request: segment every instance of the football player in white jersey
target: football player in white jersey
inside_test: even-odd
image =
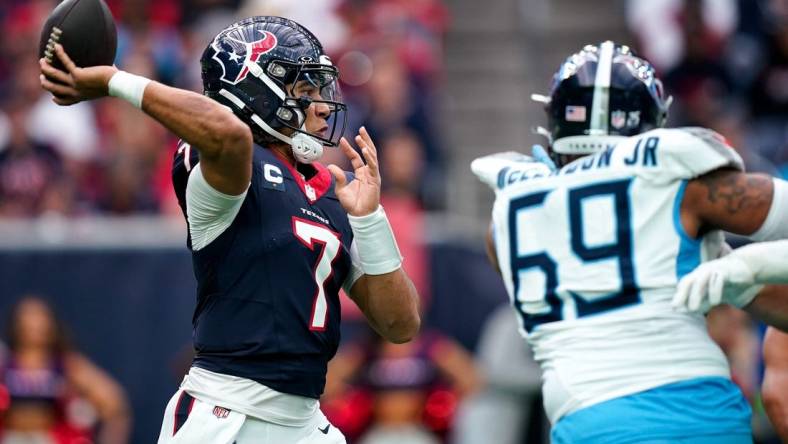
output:
[[[545,409],[553,425],[553,443],[751,443],[750,409],[740,390],[731,382],[727,360],[706,332],[704,318],[700,314],[674,310],[671,305],[678,280],[707,259],[716,257],[724,244],[721,229],[763,240],[788,238],[779,203],[788,197],[785,182],[762,175],[744,174],[741,158],[714,132],[702,128],[662,129],[669,104],[650,64],[624,47],[609,42],[587,47],[568,58],[556,73],[550,94],[544,100],[549,120],[550,154],[560,169],[554,170],[523,155],[493,155],[474,160],[471,168],[496,194],[489,242],[525,335],[542,367]]]

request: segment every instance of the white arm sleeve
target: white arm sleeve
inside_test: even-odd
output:
[[[788,183],[778,178],[773,178],[774,189],[771,206],[766,219],[761,227],[749,237],[753,240],[761,242],[775,240],[788,239],[788,226],[785,222],[788,217]]]
[[[193,250],[198,251],[205,247],[218,237],[231,225],[238,213],[248,192],[248,188],[242,194],[235,196],[222,193],[214,189],[205,179],[201,171],[201,166],[199,162],[193,169],[189,177],[185,195],[188,221]]]
[[[740,259],[747,267],[752,274],[752,279],[754,284],[788,284],[788,240],[780,240],[782,241],[767,242],[750,244],[735,250],[728,256],[734,259]]]
[[[350,290],[355,283],[364,273],[361,267],[361,262],[355,240],[353,240],[350,248],[351,266],[348,274],[342,286],[346,294],[350,296]]]

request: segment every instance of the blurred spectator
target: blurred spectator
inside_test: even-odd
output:
[[[290,0],[245,0],[238,14],[244,17],[259,15],[270,15],[286,17],[299,23],[314,33],[323,46],[327,53],[332,54],[339,50],[345,43],[348,37],[348,30],[346,24],[338,14],[338,10],[341,0],[301,0],[297,2]]]
[[[449,338],[434,331],[424,331],[407,344],[393,344],[382,340],[376,335],[344,346],[330,364],[323,404],[325,415],[350,438],[362,435],[358,442],[365,444],[407,443],[412,444],[436,444],[443,441],[438,437],[445,435],[450,425],[457,401],[474,393],[480,385],[481,380],[470,356],[462,347]],[[362,392],[353,391],[354,387]]]
[[[0,9],[2,16],[2,23],[3,35],[0,41],[0,98],[8,97],[12,93],[20,93],[17,89],[18,72],[32,67],[36,72],[31,82],[26,85],[35,84],[34,98],[40,95],[40,89],[37,84],[38,72],[37,66],[39,35],[42,24],[49,13],[58,2],[51,0],[26,0],[20,1],[0,2]]]
[[[48,191],[57,185],[61,175],[59,155],[48,145],[36,142],[29,137],[26,128],[26,122],[30,109],[29,103],[19,96],[4,105],[6,114],[5,118],[8,123],[8,136],[6,141],[0,142],[0,217],[29,217],[37,215],[42,210],[44,201]]]
[[[113,150],[102,154],[98,164],[100,168],[89,191],[96,204],[97,210],[117,215],[130,215],[136,213],[156,213],[159,209],[161,199],[172,194],[168,172],[166,182],[156,175],[163,174],[162,164],[166,162],[168,171],[172,152],[166,148],[174,145],[165,129],[155,121],[136,111],[127,104],[119,101],[105,101],[99,105],[103,119],[105,144]]]
[[[742,110],[731,109],[721,110],[716,113],[712,113],[707,117],[708,127],[725,136],[727,143],[737,151],[743,160],[747,171],[754,172],[759,172],[775,176],[780,176],[779,171],[772,160],[764,156],[762,152],[758,149],[758,145],[752,141],[747,132],[746,122],[743,115]]]
[[[666,91],[676,98],[669,114],[669,126],[702,126],[714,129],[724,135],[743,157],[748,170],[788,176],[788,90],[785,86],[788,82],[788,0],[659,0],[653,1],[629,0],[627,12],[629,28],[635,36],[642,53],[663,71]]]
[[[402,264],[420,294],[423,308],[429,303],[429,293],[428,252],[425,244],[426,232],[424,211],[419,198],[419,189],[424,173],[424,153],[419,140],[409,130],[401,130],[392,133],[380,143],[380,161],[383,184],[381,203],[385,208],[403,256],[408,259]]]
[[[436,123],[432,118],[438,114],[430,111],[434,105],[428,91],[419,90],[416,84],[410,81],[408,71],[391,47],[382,47],[373,52],[370,57],[373,68],[372,76],[364,86],[362,95],[352,96],[353,114],[367,129],[378,137],[383,138],[405,126],[418,135],[425,152],[425,159],[429,166],[439,159],[439,150],[434,127]]]
[[[720,347],[727,357],[731,367],[732,380],[739,386],[747,399],[752,402],[756,394],[758,347],[759,342],[753,328],[751,319],[745,312],[727,305],[722,305],[709,312],[707,316],[707,326],[710,336]]]
[[[718,34],[704,21],[702,3],[698,1],[687,1],[684,6],[677,21],[681,31],[683,54],[673,67],[668,70],[663,78],[666,88],[679,99],[672,110],[672,118],[683,125],[709,127],[708,116],[718,113],[725,107],[730,106],[730,95],[733,90],[732,82],[721,57],[726,41],[724,37]]]
[[[768,23],[763,27],[767,30],[762,68],[756,77],[751,93],[751,107],[755,118],[772,118],[781,119],[784,125],[788,116],[788,0],[769,0],[769,6]]]
[[[666,72],[674,68],[691,51],[696,50],[690,46],[703,42],[711,46],[720,45],[735,29],[739,15],[736,0],[627,0],[626,5],[627,25],[636,37],[642,55],[651,62],[659,71]],[[695,32],[694,36],[687,35]]]
[[[753,79],[749,92],[749,103],[753,118],[750,134],[753,146],[761,153],[775,162],[784,177],[788,177],[788,0],[766,0],[767,6],[764,21],[760,26],[764,33],[757,41],[760,45],[756,54],[755,61],[750,68]]]
[[[433,113],[435,89],[441,78],[443,39],[448,23],[448,11],[442,0],[310,0],[306,3],[278,0],[107,0],[118,26],[117,66],[168,84],[201,90],[199,56],[216,32],[241,15],[276,14],[290,17],[316,30],[342,71],[352,115],[348,133],[365,123],[378,138],[405,127],[417,135],[429,183],[418,178],[421,202],[432,208],[441,207],[440,151]],[[34,105],[25,122],[30,140],[54,152],[65,183],[45,191],[43,202],[23,215],[36,216],[52,210],[70,216],[106,212],[114,214],[173,213],[173,200],[162,174],[171,156],[172,139],[160,128],[153,128],[144,117],[126,115],[112,100],[58,108],[40,89],[36,62],[40,28],[57,0],[13,0],[0,3],[0,15],[5,33],[0,43],[0,104],[12,95],[21,96]],[[329,153],[324,162],[334,161]],[[130,153],[145,152],[141,157]]]
[[[71,346],[62,325],[45,302],[34,296],[27,296],[20,300],[11,312],[7,335],[8,353],[0,357],[0,386],[10,402],[2,415],[2,428],[0,432],[0,444],[87,444],[93,442],[92,430],[98,420],[100,429],[94,440],[103,444],[122,444],[128,441],[130,421],[127,403],[123,391],[115,381]]]
[[[421,82],[436,81],[434,77],[440,73],[443,47],[443,36],[447,29],[449,21],[448,9],[441,0],[344,0],[341,10],[355,39],[349,43],[371,42],[375,45],[393,50],[402,61],[407,70]]]
[[[480,335],[476,362],[483,373],[486,385],[479,393],[466,399],[459,407],[455,427],[452,432],[452,444],[473,444],[484,442],[500,444],[547,443],[550,427],[541,404],[541,370],[528,345],[522,339],[514,310],[508,303],[493,311],[486,321]],[[495,423],[495,427],[488,426]]]
[[[783,442],[788,442],[788,333],[782,332],[770,327],[766,334],[763,351],[766,367],[763,386],[763,395],[765,407],[774,426]]]

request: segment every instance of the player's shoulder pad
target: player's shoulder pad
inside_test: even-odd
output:
[[[738,153],[728,145],[724,137],[709,129],[698,127],[684,127],[672,129],[660,129],[644,134],[644,136],[659,137],[658,156],[661,164],[679,178],[686,179],[691,179],[721,168],[732,168],[744,172],[744,163]]]
[[[471,164],[471,170],[481,181],[489,186],[494,190],[498,190],[504,187],[506,183],[506,177],[513,171],[517,171],[521,178],[527,177],[546,176],[551,173],[550,168],[546,165],[537,161],[530,156],[515,152],[511,151],[484,156],[473,160]]]

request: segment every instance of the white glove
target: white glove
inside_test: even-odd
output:
[[[761,289],[763,285],[756,285],[754,273],[744,260],[735,254],[731,255],[702,264],[692,272],[682,278],[678,285],[676,293],[672,301],[673,308],[678,310],[705,313],[712,307],[723,303],[741,307],[748,305]]]

